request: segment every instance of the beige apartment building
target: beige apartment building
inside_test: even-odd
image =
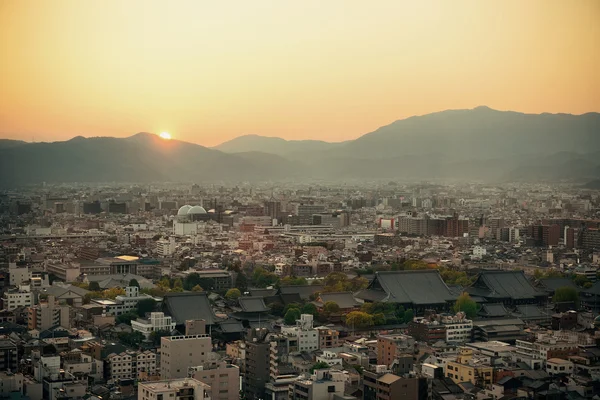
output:
[[[212,397],[213,400],[235,400],[239,398],[240,387],[239,370],[237,366],[229,364],[223,361],[213,363],[207,363],[204,365],[190,368],[190,374],[193,378],[205,383],[211,387]]]
[[[198,334],[196,335],[161,337],[161,355],[160,370],[162,379],[184,378],[188,376],[188,368],[204,364],[208,359],[208,354],[212,351],[211,337],[206,334]]]
[[[175,379],[151,382],[140,382],[138,386],[138,400],[210,400],[210,386],[193,378],[184,378],[182,379]]]

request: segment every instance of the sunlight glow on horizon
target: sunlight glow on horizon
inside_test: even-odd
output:
[[[385,0],[371,3],[358,0],[283,2],[272,0],[217,2],[141,0],[89,2],[77,0],[8,0],[0,2],[0,107],[0,138],[43,141],[67,140],[78,135],[127,137],[137,132],[161,132],[165,127],[176,134],[178,140],[213,146],[241,135],[252,134],[290,139],[350,140],[402,118],[450,109],[470,109],[484,104],[495,109],[534,113],[583,113],[600,110],[600,1],[520,0]]]
[[[159,136],[163,139],[168,140],[172,139],[172,137],[170,133],[166,132],[161,132]]]

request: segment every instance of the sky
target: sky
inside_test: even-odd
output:
[[[141,131],[159,133],[167,130],[174,138],[211,146],[248,133],[294,139],[349,140],[399,119],[449,109],[471,108],[483,105],[502,110],[582,114],[600,109],[600,0],[509,0],[369,1],[360,0],[244,1],[62,0],[4,0],[0,2],[0,138],[42,141],[66,140],[77,135],[126,137]]]

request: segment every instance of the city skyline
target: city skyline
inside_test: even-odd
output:
[[[0,42],[0,55],[11,62],[0,65],[0,137],[30,141],[60,141],[81,135],[126,137],[140,131],[172,133],[174,139],[211,146],[248,134],[289,139],[317,139],[333,142],[353,139],[399,119],[450,109],[470,109],[484,104],[494,109],[533,113],[583,113],[600,111],[600,79],[595,73],[600,67],[595,38],[600,37],[600,28],[595,22],[600,14],[600,4],[590,1],[573,4],[554,2],[432,2],[421,3],[391,2],[374,7],[352,2],[285,4],[262,2],[230,6],[188,3],[176,8],[154,2],[106,2],[96,5],[63,1],[50,4],[11,1],[0,5],[0,36],[8,40]]]

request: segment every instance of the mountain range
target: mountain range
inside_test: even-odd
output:
[[[136,182],[169,181],[194,182],[284,181],[288,179],[347,180],[363,179],[434,180],[462,181],[466,180],[507,181],[572,180],[586,182],[600,177],[600,114],[529,114],[479,107],[469,110],[450,110],[399,120],[353,140],[336,143],[313,140],[290,140],[252,135],[241,136],[212,148],[176,140],[164,140],[153,134],[141,133],[125,138],[97,137],[90,138],[76,137],[67,141],[47,143],[31,143],[1,139],[0,144],[0,184],[7,185],[41,182]]]

